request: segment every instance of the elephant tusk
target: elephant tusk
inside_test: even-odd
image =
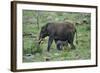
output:
[[[39,39],[38,43],[40,44],[43,39]]]

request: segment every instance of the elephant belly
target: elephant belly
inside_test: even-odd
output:
[[[60,36],[55,36],[54,40],[55,39],[56,40],[66,41],[67,40],[67,36],[62,36],[64,35]]]

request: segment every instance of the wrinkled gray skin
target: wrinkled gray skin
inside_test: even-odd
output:
[[[74,36],[76,31],[75,27],[72,23],[68,22],[61,22],[63,23],[59,22],[61,23],[53,22],[52,23],[48,23],[41,28],[39,39],[40,40],[39,43],[40,44],[42,39],[43,39],[48,36],[49,37],[48,41],[48,45],[47,50],[49,53],[51,45],[53,41],[54,40],[58,50],[62,50],[62,46],[63,46],[62,42],[66,42],[67,45],[69,43],[70,44],[72,49],[75,49],[75,47],[73,43],[74,39]]]

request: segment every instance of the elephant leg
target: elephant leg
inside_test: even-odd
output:
[[[47,50],[49,53],[51,45],[53,41],[53,37],[49,37],[48,41],[48,45]]]
[[[71,49],[75,49],[75,45],[74,45],[72,40],[69,40],[68,43],[70,44],[71,48]]]
[[[71,49],[75,49],[75,45],[73,43],[74,37],[75,36],[71,34],[69,39],[68,40],[69,45],[70,43]]]

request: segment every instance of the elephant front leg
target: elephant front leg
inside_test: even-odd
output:
[[[51,45],[53,41],[53,37],[49,37],[48,44],[47,50],[49,53]]]

